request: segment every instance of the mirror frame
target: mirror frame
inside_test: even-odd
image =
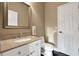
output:
[[[6,28],[11,29],[17,29],[15,28],[20,29],[27,29],[25,28],[30,29],[31,27],[31,9],[29,5],[23,2],[21,2],[25,4],[29,7],[28,18],[28,26],[8,26],[8,15],[7,17],[8,13],[8,2],[4,2],[2,3],[3,9],[2,7],[3,11],[3,28],[8,29]],[[10,3],[10,2],[9,1],[9,3]]]

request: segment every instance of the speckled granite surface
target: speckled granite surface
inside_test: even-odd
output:
[[[23,39],[23,40],[32,39],[27,41],[22,41],[22,42],[20,40],[22,40],[22,38],[21,39],[20,38],[18,39],[16,38],[16,39],[7,39],[7,40],[2,40],[0,41],[0,52],[3,52],[10,49],[12,49],[25,44],[28,44],[34,41],[38,40],[38,37],[35,36],[27,36],[27,37],[23,37],[23,38],[26,38],[26,39]],[[19,40],[18,42],[17,40]],[[20,39],[20,40],[19,40]]]

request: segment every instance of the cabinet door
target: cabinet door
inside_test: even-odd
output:
[[[39,41],[36,41],[36,46],[35,44],[36,50],[36,56],[40,56],[41,54],[41,40],[37,40]]]
[[[33,42],[27,45],[29,45],[29,54],[31,54],[35,51],[36,47],[35,49],[35,43]]]
[[[29,56],[29,48],[28,44],[23,46],[21,46],[20,49],[20,51],[23,53],[20,55],[25,56]]]
[[[28,45],[24,45],[26,46],[23,46],[10,50],[1,54],[4,56],[27,56],[28,54]]]
[[[41,51],[41,40],[37,40],[39,41],[31,42],[33,43],[29,44],[29,55],[32,56],[40,56],[41,52],[40,49]]]

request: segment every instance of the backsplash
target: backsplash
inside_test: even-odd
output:
[[[0,40],[11,39],[18,38],[26,36],[30,36],[30,34],[23,32],[25,33],[21,33],[11,34],[0,34]]]

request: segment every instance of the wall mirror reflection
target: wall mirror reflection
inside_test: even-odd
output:
[[[30,18],[29,20],[30,14],[30,6],[23,2],[7,2],[3,3],[4,17],[4,28],[29,28]]]

